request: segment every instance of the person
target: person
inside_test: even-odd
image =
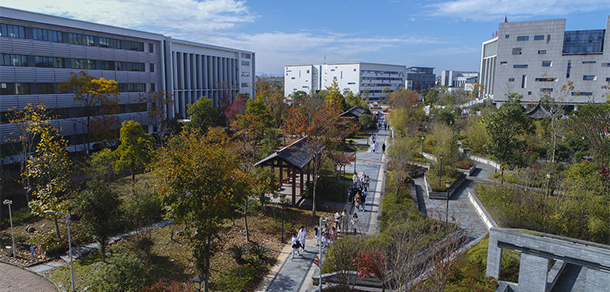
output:
[[[351,190],[350,196],[349,198],[349,202],[352,203],[354,202],[354,199],[357,192],[357,188],[353,187]]]
[[[348,224],[349,219],[349,215],[345,209],[344,209],[341,215],[341,223],[340,232],[346,233],[349,231]]]
[[[361,198],[361,192],[359,191],[356,195],[355,199],[355,203],[354,204],[357,210],[360,210]]]
[[[301,226],[301,229],[299,230],[298,237],[301,249],[303,251],[305,250],[306,238],[308,234],[304,226]]]
[[[321,230],[319,224],[316,224],[316,227],[314,229],[316,242],[316,246],[319,246],[321,239]]]
[[[334,215],[335,223],[335,227],[338,227],[340,225],[341,217],[342,216],[340,212],[338,210]]]
[[[357,213],[355,212],[351,220],[351,224],[355,234],[356,232],[357,234],[357,230],[359,227],[359,219]]]
[[[383,143],[382,146],[382,153],[385,153],[386,147],[385,143]]]
[[[364,187],[367,188],[369,187],[370,183],[370,178],[367,174],[365,181],[365,183]]]
[[[353,179],[353,183],[354,187],[357,187],[359,182],[358,174],[359,173],[355,172],[352,178]]]
[[[328,246],[328,242],[327,238],[328,234],[328,229],[326,224],[325,224],[321,231],[322,245],[323,247],[327,247]]]
[[[295,253],[299,255],[300,255],[299,249],[300,245],[299,238],[298,240],[297,233],[293,232],[291,243],[292,245],[292,259],[294,258],[295,254]]]
[[[367,188],[365,187],[361,194],[360,199],[360,204],[361,210],[359,211],[363,211],[365,210],[365,206],[366,198],[368,194]]]

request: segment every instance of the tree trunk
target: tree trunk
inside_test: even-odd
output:
[[[102,257],[102,262],[106,263],[105,259],[106,259],[105,255],[106,251],[106,247],[105,240],[103,240],[97,243],[101,244],[100,245],[100,249]]]
[[[210,262],[211,242],[211,231],[210,233],[211,227],[211,219],[207,219],[209,220],[208,227],[206,249],[206,261],[205,266],[206,264],[205,270],[206,268],[205,283],[205,287],[204,292],[208,292],[209,287],[210,269]]]
[[[500,183],[503,184],[504,180],[503,181],[504,167],[502,164],[500,168],[501,173],[500,178]]]
[[[244,221],[246,237],[246,241],[249,242],[250,242],[249,232],[247,216],[248,204],[248,198],[246,198],[246,200],[244,208]]]
[[[54,221],[56,233],[56,238],[58,239],[60,238],[60,234],[59,229],[58,222],[57,218],[54,218]]]

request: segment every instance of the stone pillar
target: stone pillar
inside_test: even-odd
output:
[[[538,256],[522,253],[521,256],[518,285],[518,292],[546,292],[547,278],[549,267],[549,260]]]
[[[498,247],[497,231],[492,230],[490,230],[487,260],[486,275],[488,277],[490,276],[499,279],[501,265],[502,255],[502,248]]]

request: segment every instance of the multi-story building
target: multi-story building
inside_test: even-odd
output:
[[[75,150],[83,149],[85,129],[80,122],[83,118],[82,104],[74,100],[74,94],[58,92],[60,82],[69,80],[71,72],[83,71],[94,77],[115,80],[118,84],[119,111],[117,115],[120,120],[135,120],[145,125],[151,124],[146,120],[146,106],[140,102],[141,94],[151,90],[164,90],[173,94],[174,100],[173,108],[166,109],[169,117],[179,114],[186,118],[187,105],[195,102],[200,97],[205,96],[214,99],[216,106],[240,93],[254,96],[254,84],[255,72],[253,52],[177,40],[158,34],[98,24],[1,7],[0,20],[0,114],[2,119],[0,138],[4,155],[10,147],[5,141],[14,136],[9,133],[16,132],[14,125],[7,124],[9,108],[19,109],[29,104],[42,104],[58,117],[53,122]]]
[[[602,87],[610,81],[610,20],[608,15],[606,29],[565,31],[566,19],[500,23],[497,37],[482,43],[481,72],[482,96],[493,99],[497,104],[502,104],[510,93],[516,93],[523,96],[522,102],[537,103],[544,95],[549,95],[559,102],[569,105],[576,105],[591,102],[603,102],[607,93]],[[561,90],[568,82],[574,86],[573,90]]]
[[[336,64],[310,65],[286,65],[284,77],[285,83],[285,97],[297,91],[316,92],[328,88],[332,85],[333,80],[337,82],[339,88],[342,92],[347,89],[354,93],[364,94],[365,92],[369,93],[369,101],[373,102],[383,100],[385,94],[384,87],[392,91],[405,86],[405,66],[368,63],[340,63]]]
[[[467,84],[473,84],[478,82],[478,76],[479,76],[478,72],[469,72],[449,70],[444,70],[439,77],[440,85],[455,88],[462,88],[467,89]]]
[[[408,88],[419,91],[423,89],[427,89],[426,90],[435,86],[436,76],[433,72],[434,68],[432,67],[408,67],[406,70],[406,88]]]

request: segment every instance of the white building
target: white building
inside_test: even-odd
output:
[[[608,16],[605,29],[574,31],[565,31],[565,19],[500,23],[497,37],[482,43],[481,71],[482,95],[500,104],[506,101],[506,96],[510,93],[523,94],[523,102],[535,103],[546,94],[550,94],[559,102],[574,105],[590,102],[604,102],[607,91],[600,88],[610,82],[610,16]],[[573,82],[574,90],[561,90],[569,82]]]
[[[297,91],[303,91],[307,93],[312,91],[316,92],[329,88],[335,79],[341,91],[348,89],[354,93],[362,93],[369,92],[369,101],[379,101],[384,99],[383,89],[387,87],[391,92],[401,87],[405,87],[405,66],[368,63],[340,63],[336,64],[310,65],[289,65],[285,66],[284,80],[285,92],[285,97]]]
[[[478,76],[479,76],[478,72],[470,72],[449,70],[441,71],[440,81],[440,85],[449,87],[458,88],[462,88],[467,89],[467,84],[473,84],[478,82]]]
[[[8,133],[16,132],[13,125],[8,124],[7,112],[9,108],[22,108],[28,104],[43,104],[59,118],[54,123],[71,145],[82,145],[86,129],[78,124],[82,118],[82,105],[74,101],[73,94],[59,93],[59,83],[70,78],[70,72],[84,71],[96,78],[112,79],[118,82],[120,112],[118,116],[120,120],[135,120],[144,125],[150,124],[145,118],[146,105],[139,102],[140,95],[150,90],[165,90],[174,95],[174,109],[168,109],[168,116],[173,117],[176,113],[186,117],[187,105],[196,102],[199,97],[206,96],[213,99],[216,105],[241,93],[254,97],[255,62],[253,52],[177,40],[162,35],[7,8],[0,7],[2,13],[0,17],[0,115],[2,119],[0,141],[2,148],[1,155],[5,155],[11,147],[5,140],[15,137]]]

